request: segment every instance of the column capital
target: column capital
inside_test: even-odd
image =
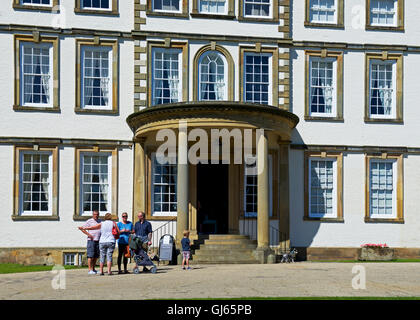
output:
[[[278,144],[281,145],[289,145],[291,144],[291,140],[284,140],[279,137],[277,141]]]

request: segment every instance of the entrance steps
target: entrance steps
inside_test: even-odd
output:
[[[257,241],[251,240],[248,236],[228,234],[225,235],[213,234],[206,236],[199,236],[199,239],[195,241],[192,248],[192,262],[199,264],[255,264],[259,263],[253,255],[253,251],[257,248]]]

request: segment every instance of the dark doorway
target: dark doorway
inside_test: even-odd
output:
[[[229,204],[228,206],[229,191],[228,187],[229,181],[229,165],[225,164],[197,164],[197,227],[200,234],[228,234],[228,218]]]

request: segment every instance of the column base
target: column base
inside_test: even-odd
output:
[[[254,257],[262,264],[267,264],[269,256],[274,254],[274,252],[271,248],[267,247],[257,247],[253,252]]]

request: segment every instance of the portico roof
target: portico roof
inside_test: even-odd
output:
[[[277,107],[261,104],[226,101],[202,101],[198,102],[186,102],[170,104],[164,104],[147,108],[132,114],[126,119],[136,138],[148,132],[155,131],[161,129],[170,128],[177,129],[179,121],[183,120],[188,122],[188,127],[215,128],[213,127],[246,128],[261,128],[276,132],[283,136],[290,137],[291,131],[298,123],[299,119],[296,115],[292,113]]]

